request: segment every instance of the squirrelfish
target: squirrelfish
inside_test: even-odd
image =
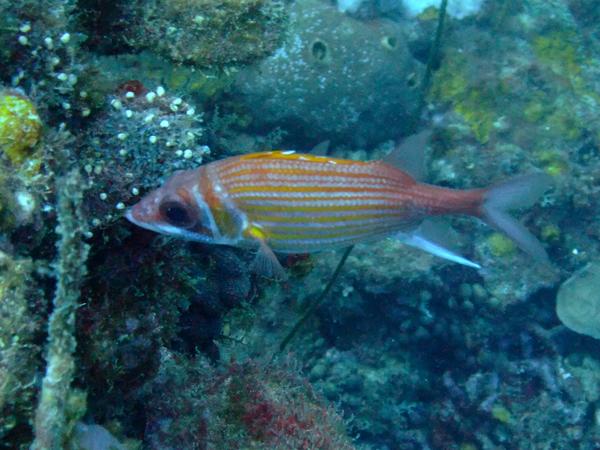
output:
[[[486,189],[457,190],[418,182],[412,175],[393,164],[393,159],[367,162],[296,153],[292,151],[270,151],[232,157],[206,164],[192,170],[176,172],[160,187],[145,196],[125,214],[128,219],[139,226],[158,232],[205,243],[259,248],[254,265],[264,274],[280,276],[284,273],[274,253],[309,253],[342,247],[391,236],[435,254],[475,268],[480,266],[442,246],[424,232],[423,220],[433,216],[460,214],[475,216],[507,234],[518,246],[538,259],[546,260],[546,254],[541,244],[517,221],[507,214],[507,210],[532,204],[547,187],[547,176],[540,174],[522,176]]]

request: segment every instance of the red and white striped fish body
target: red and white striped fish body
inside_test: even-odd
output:
[[[468,214],[478,216],[485,214],[484,205],[490,190],[456,190],[419,183],[404,171],[380,161],[364,162],[309,155],[285,151],[273,151],[234,157],[211,163],[194,170],[177,172],[161,187],[150,193],[128,211],[127,218],[136,224],[155,231],[207,243],[260,247],[261,266],[278,265],[272,251],[286,253],[307,253],[342,247],[400,233],[405,236],[407,242],[440,255],[440,249],[428,248],[431,243],[417,241],[411,233],[425,217],[444,214]],[[450,259],[477,266],[449,252]]]
[[[448,190],[420,184],[403,171],[380,162],[363,162],[284,152],[267,152],[227,159],[206,166],[206,176],[201,188],[212,209],[217,211],[221,208],[238,216],[242,226],[241,235],[254,242],[259,236],[276,252],[289,253],[312,252],[342,247],[390,235],[402,230],[413,229],[425,216],[447,212],[471,212],[481,198],[481,190],[474,195],[466,195],[464,190],[450,200],[439,194]],[[227,225],[216,220],[218,227]]]

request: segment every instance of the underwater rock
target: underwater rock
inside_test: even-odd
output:
[[[556,312],[562,323],[570,329],[576,332],[600,339],[600,262],[594,261],[583,268],[574,274],[560,286],[557,296]]]
[[[487,239],[479,241],[476,245],[477,260],[486,269],[479,272],[483,280],[483,286],[487,293],[487,303],[496,308],[503,309],[510,305],[527,300],[530,296],[544,288],[552,288],[558,280],[558,272],[551,267],[537,263],[528,256],[512,248],[512,244],[504,240],[494,233]]]
[[[594,30],[600,20],[600,10],[596,1],[592,0],[568,0],[567,3],[569,8],[575,19],[583,29],[588,27]]]
[[[267,55],[274,51],[280,43],[285,29],[286,17],[282,2],[278,0],[211,0],[207,1],[191,0],[172,1],[166,0],[150,0],[135,6],[133,13],[134,23],[130,43],[137,47],[154,49],[159,53],[178,63],[189,63],[197,67],[208,68],[220,68],[250,63]]]
[[[316,136],[342,139],[346,142],[361,145],[396,137],[407,132],[411,116],[417,107],[418,98],[416,86],[423,68],[409,53],[402,25],[387,20],[359,21],[341,13],[332,4],[315,0],[296,1],[290,8],[290,27],[285,44],[271,56],[255,67],[248,68],[241,72],[236,84],[238,90],[253,113],[256,125],[279,125],[287,129],[300,128],[299,132],[311,137]]]

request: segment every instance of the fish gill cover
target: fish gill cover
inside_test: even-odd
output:
[[[440,45],[432,44],[440,16],[440,2],[294,0],[147,0],[104,2],[99,0],[0,0],[0,448],[75,449],[506,449],[525,448],[594,449],[600,447],[600,356],[595,322],[600,248],[600,71],[599,10],[593,0],[524,0],[480,2],[449,0]],[[331,284],[341,252],[278,255],[288,280],[277,283],[252,271],[255,250],[174,240],[132,225],[122,215],[172,174],[238,155],[289,149],[356,161],[381,159],[414,132],[428,130],[432,136],[425,148],[429,183],[460,189],[484,187],[522,173],[547,173],[554,186],[519,217],[548,253],[550,265],[536,263],[503,235],[470,218],[452,217],[445,233],[454,251],[483,267],[479,271],[443,260],[390,238],[355,246]],[[422,86],[426,73],[431,73],[431,85]]]

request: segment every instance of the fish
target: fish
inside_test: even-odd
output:
[[[392,154],[382,160],[360,161],[280,150],[239,155],[208,163],[194,169],[175,172],[163,185],[147,194],[124,214],[127,219],[138,226],[160,233],[203,243],[259,249],[251,268],[268,277],[285,278],[285,272],[275,254],[312,253],[393,237],[406,244],[478,270],[482,266],[460,255],[438,240],[429,219],[439,216],[462,214],[478,218],[506,234],[523,250],[541,262],[548,262],[548,257],[542,245],[509,211],[532,205],[550,186],[550,177],[544,173],[522,175],[489,187],[464,190],[438,186],[422,182],[401,167],[406,155]]]

